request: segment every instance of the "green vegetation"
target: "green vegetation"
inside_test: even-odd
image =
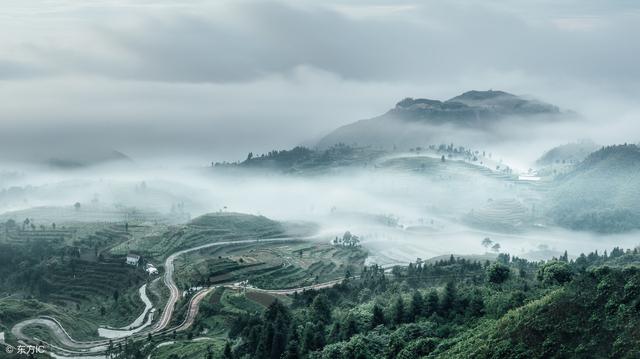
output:
[[[377,266],[367,267],[360,278],[344,281],[341,285],[318,291],[309,291],[294,296],[291,306],[276,301],[261,314],[246,314],[238,317],[229,331],[230,343],[234,357],[241,358],[472,358],[533,358],[598,357],[633,358],[640,354],[639,336],[640,322],[640,269],[636,266],[640,261],[639,251],[625,251],[615,248],[610,255],[589,254],[570,261],[566,255],[545,263],[536,263],[502,254],[495,263],[480,263],[452,257],[432,264],[412,264],[406,267],[395,267],[390,276]]]
[[[640,165],[640,149],[637,145],[623,145],[606,147],[591,154],[571,172],[560,177],[552,193],[550,215],[559,225],[576,230],[587,230],[604,233],[611,233],[622,232],[640,228]]]
[[[10,219],[3,224],[0,233],[0,286],[2,290],[0,302],[0,325],[9,329],[18,321],[43,315],[53,316],[62,322],[76,338],[85,339],[96,338],[98,325],[119,327],[130,323],[144,307],[138,295],[138,288],[149,278],[141,268],[125,264],[124,256],[114,256],[108,253],[112,246],[128,241],[131,233],[139,229],[118,224],[92,223],[64,223],[39,226],[35,219],[27,218],[19,224]]]
[[[355,276],[361,270],[367,253],[361,248],[300,241],[288,241],[284,243],[270,242],[244,243],[231,246],[215,247],[188,254],[176,261],[176,282],[181,288],[186,288],[223,283],[238,282],[247,280],[249,285],[264,289],[300,287],[341,278],[348,272]]]
[[[213,353],[224,350],[224,342],[217,340],[208,339],[208,340],[191,341],[187,340],[174,342],[175,343],[169,342],[162,344],[151,352],[151,356],[154,358],[163,359],[197,358],[213,358]]]
[[[363,147],[353,147],[342,144],[337,144],[325,150],[314,150],[304,147],[299,146],[289,150],[274,150],[262,155],[254,156],[253,153],[249,153],[245,161],[237,163],[216,163],[214,167],[231,168],[264,169],[276,170],[288,173],[311,174],[316,173],[320,173],[330,168],[352,166],[366,166],[385,152]]]
[[[158,261],[164,260],[166,256],[179,250],[195,247],[202,244],[225,241],[244,240],[285,237],[289,234],[288,227],[279,222],[271,220],[265,217],[245,214],[226,212],[219,212],[204,215],[194,219],[185,225],[175,226],[166,226],[158,227],[143,236],[139,236],[123,245],[113,248],[112,253],[123,254],[130,251],[139,253],[148,258]]]

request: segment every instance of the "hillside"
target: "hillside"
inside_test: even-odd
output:
[[[640,280],[640,273],[636,267],[623,270],[604,267],[592,270],[563,287],[508,313],[498,320],[484,322],[455,340],[455,344],[450,348],[434,352],[430,357],[439,358],[548,358],[553,357],[562,358],[577,357],[602,358],[612,357],[621,358],[634,358],[640,356],[639,337],[640,322],[638,318],[638,284]]]
[[[395,107],[382,115],[371,119],[363,120],[341,127],[332,132],[319,141],[318,147],[325,148],[340,143],[351,145],[413,146],[424,145],[425,141],[438,139],[435,134],[441,126],[453,126],[462,129],[485,130],[497,124],[502,120],[515,118],[528,120],[534,117],[538,120],[543,119],[555,119],[563,113],[555,106],[535,100],[521,97],[501,91],[488,91],[469,91],[445,101],[417,98],[419,99],[407,98],[397,103]]]
[[[543,166],[562,163],[574,164],[582,161],[593,152],[600,148],[593,141],[587,140],[565,144],[553,148],[544,153],[536,162],[536,164]]]
[[[193,247],[212,242],[244,240],[268,238],[281,238],[290,235],[297,235],[304,232],[301,228],[290,229],[288,225],[260,216],[229,212],[217,212],[203,215],[192,220],[185,225],[170,226],[154,232],[148,235],[138,237],[122,246],[113,248],[112,253],[123,254],[132,251],[157,260],[163,259],[167,255],[178,250]]]
[[[493,264],[452,257],[432,263],[412,264],[407,267],[394,267],[389,276],[378,266],[366,267],[359,278],[345,281],[339,286],[318,291],[307,291],[295,297],[290,307],[273,303],[263,314],[239,319],[229,333],[232,351],[235,356],[327,359],[332,358],[541,358],[636,358],[639,353],[638,320],[640,272],[637,267],[639,251],[614,248],[609,256],[590,253],[570,262],[565,254],[560,259],[537,263],[501,254]],[[265,339],[276,344],[272,347],[265,345]],[[633,266],[620,268],[619,263]]]
[[[625,144],[603,148],[591,154],[572,171],[558,178],[550,199],[550,215],[558,224],[572,229],[589,230],[606,233],[615,232],[621,232],[640,228],[640,160],[640,148],[635,145]]]
[[[338,144],[325,149],[311,149],[299,146],[295,147],[290,150],[274,150],[265,154],[257,155],[250,153],[244,161],[237,163],[217,163],[215,168],[228,169],[232,168],[239,169],[246,169],[273,170],[288,173],[310,174],[323,172],[332,168],[352,166],[360,167],[368,165],[386,152],[367,147],[353,147],[342,144]]]

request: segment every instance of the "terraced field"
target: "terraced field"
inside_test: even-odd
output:
[[[170,222],[171,218],[154,211],[138,209],[130,207],[116,206],[110,206],[88,203],[90,204],[81,204],[80,208],[76,208],[72,205],[56,207],[50,206],[35,207],[27,209],[7,212],[0,215],[0,222],[4,222],[10,219],[20,223],[26,218],[32,218],[36,220],[36,225],[43,224],[48,226],[52,223],[85,223],[126,222],[133,223],[156,222]]]
[[[111,253],[122,254],[131,251],[141,254],[158,262],[162,260],[169,254],[182,249],[194,247],[207,243],[245,239],[280,238],[289,235],[289,230],[279,222],[273,221],[265,217],[234,213],[220,212],[198,217],[185,225],[177,226],[155,226],[153,230],[145,233],[122,245],[113,248]]]
[[[487,167],[464,161],[446,159],[444,162],[437,158],[426,156],[405,156],[388,158],[378,164],[379,168],[399,170],[409,176],[424,178],[428,181],[425,186],[434,186],[442,191],[460,194],[463,200],[453,201],[449,198],[436,198],[435,201],[439,203],[446,199],[449,213],[459,213],[450,219],[460,220],[477,228],[506,232],[515,232],[539,222],[545,222],[545,196],[553,186],[549,180],[540,180],[536,181],[524,180],[506,171],[489,169]],[[426,202],[431,198],[425,198]]]
[[[75,237],[76,233],[75,229],[54,229],[24,230],[14,227],[12,228],[5,228],[3,237],[6,242],[13,245],[27,245],[33,242],[40,243],[44,242],[59,243],[63,243],[68,241]]]
[[[511,232],[520,230],[530,224],[533,215],[532,211],[524,206],[520,201],[513,199],[502,199],[500,200],[493,200],[487,203],[485,207],[472,211],[465,219],[468,223],[476,227],[492,230]]]
[[[358,249],[349,249],[338,247],[323,243],[311,243],[300,240],[286,243],[251,243],[212,249],[187,255],[183,259],[176,262],[176,282],[184,288],[221,283],[235,282],[249,280],[248,284],[254,286],[262,288],[287,288],[304,286],[344,277],[346,273],[357,274],[364,261],[366,253]]]

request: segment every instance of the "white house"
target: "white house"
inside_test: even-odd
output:
[[[133,254],[128,254],[126,258],[126,264],[137,266],[139,262],[141,256]]]
[[[158,270],[157,269],[153,264],[149,263],[147,263],[145,270],[149,275],[156,275],[158,274]]]

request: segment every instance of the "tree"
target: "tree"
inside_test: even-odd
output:
[[[415,291],[412,296],[410,309],[408,315],[408,320],[409,322],[413,322],[415,321],[417,317],[419,317],[422,312],[424,305],[423,297],[419,291]]]
[[[491,248],[495,253],[499,252],[501,247],[499,243],[495,243]]]
[[[307,323],[305,326],[303,333],[303,351],[308,353],[309,352],[317,350],[321,348],[325,345],[324,336],[324,329],[321,324]]]
[[[551,261],[546,263],[540,267],[537,273],[536,278],[544,284],[549,285],[560,284],[560,285],[568,282],[572,279],[573,273],[570,267],[566,262],[560,261]]]
[[[119,293],[117,289],[115,291],[114,289],[113,296],[114,301],[116,301],[117,302],[119,297]]]
[[[441,157],[441,162],[445,162],[445,157],[443,154]]]
[[[349,340],[350,338],[358,333],[358,328],[357,324],[355,320],[351,314],[347,314],[346,322],[344,326],[343,336],[343,340]]]
[[[559,260],[564,262],[568,262],[568,254],[566,250],[565,250],[562,256],[560,256]],[[613,255],[613,253],[615,252],[612,252],[612,257]],[[614,248],[615,251],[616,248],[618,247]]]
[[[286,349],[281,358],[284,359],[299,359],[300,357],[299,349],[299,345],[297,340],[290,340],[288,344]]]
[[[251,152],[249,152],[246,159],[248,161],[252,159],[253,157],[253,153]]]
[[[510,275],[510,271],[509,267],[499,263],[493,263],[487,270],[487,278],[489,282],[496,284],[501,284],[508,279]]]
[[[74,209],[76,210],[80,210],[81,206],[82,205],[78,202],[77,201],[74,205]]]
[[[272,338],[270,358],[273,359],[280,359],[286,348],[287,342],[287,335],[288,325],[282,315],[279,315],[276,320],[275,324],[273,326],[273,336]]]
[[[393,323],[393,324],[398,325],[404,322],[405,318],[405,315],[404,302],[401,296],[399,295],[398,295],[395,300],[392,306],[392,311],[391,316]]]
[[[387,324],[385,319],[384,314],[380,306],[376,303],[375,303],[372,309],[372,314],[371,327],[374,328],[378,326],[379,325],[383,325]]]
[[[327,296],[323,292],[315,297],[313,301],[311,306],[312,314],[312,319],[317,323],[323,323],[325,324],[331,321],[331,305]]]
[[[439,308],[439,298],[438,294],[435,290],[431,290],[426,296],[425,305],[423,310],[423,314],[428,317],[437,312],[438,312]]]
[[[457,292],[455,284],[452,282],[448,282],[445,286],[440,308],[443,314],[447,314],[453,310],[455,306],[455,303],[457,299]]]
[[[489,237],[485,237],[482,241],[482,246],[488,249],[493,243],[493,242]]]

